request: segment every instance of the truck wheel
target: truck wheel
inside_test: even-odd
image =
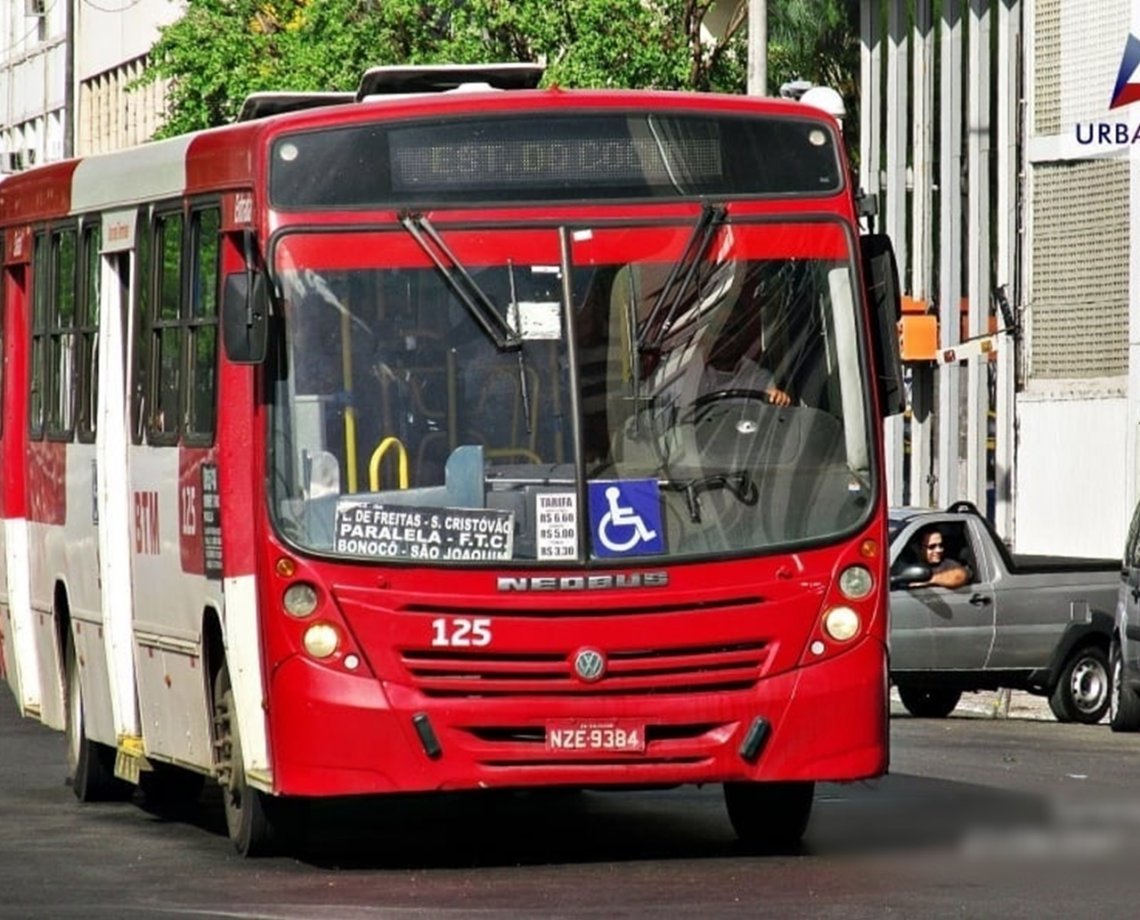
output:
[[[1110,703],[1110,683],[1108,657],[1103,649],[1097,646],[1084,646],[1073,653],[1066,662],[1059,679],[1049,698],[1049,705],[1058,721],[1094,724],[1100,721],[1108,710]]]
[[[729,819],[740,840],[751,849],[766,852],[788,851],[798,845],[807,827],[813,803],[814,782],[729,782],[724,784],[724,798]]]
[[[949,715],[956,707],[961,697],[961,691],[950,689],[924,688],[916,687],[906,684],[897,684],[897,688],[904,707],[914,716],[925,718],[943,718]]]
[[[1110,653],[1111,677],[1110,706],[1110,726],[1114,732],[1133,732],[1140,729],[1140,699],[1132,688],[1126,685],[1124,677],[1123,660],[1119,642],[1113,642]]]

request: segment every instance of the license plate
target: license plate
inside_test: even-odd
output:
[[[644,724],[621,720],[596,720],[592,721],[572,720],[560,720],[546,723],[546,750],[568,752],[645,752],[645,733]]]

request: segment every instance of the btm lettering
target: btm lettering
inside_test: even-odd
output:
[[[158,491],[153,491],[133,493],[135,553],[142,555],[158,555],[160,551],[158,505]]]

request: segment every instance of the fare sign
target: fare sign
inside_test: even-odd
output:
[[[627,720],[556,720],[546,724],[546,750],[552,752],[610,753],[614,752],[643,753],[645,749],[645,732],[643,724]]]

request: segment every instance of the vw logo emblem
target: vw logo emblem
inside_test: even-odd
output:
[[[759,427],[756,421],[752,420],[741,420],[736,422],[735,428],[738,433],[751,435],[756,433]]]
[[[595,682],[604,676],[606,668],[606,661],[604,655],[598,650],[588,648],[577,651],[573,662],[575,673],[583,682]]]

